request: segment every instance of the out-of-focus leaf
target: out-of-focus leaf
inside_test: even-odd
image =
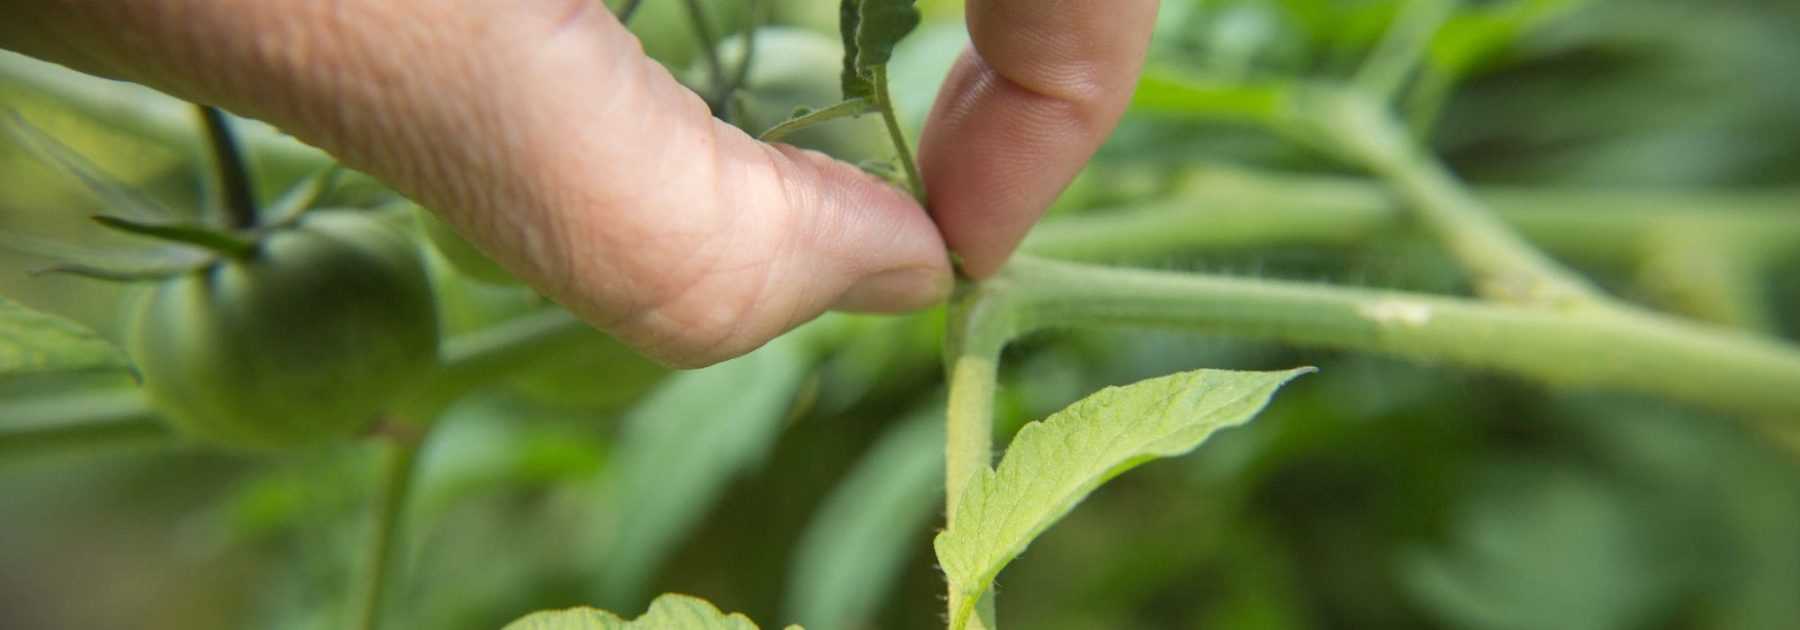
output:
[[[936,99],[939,90],[955,61],[969,46],[968,30],[961,19],[955,21],[930,24],[916,31],[903,40],[895,49],[894,54],[888,65],[891,104],[905,129],[914,134],[922,128],[926,117]]]
[[[1403,563],[1403,578],[1425,604],[1456,627],[1490,630],[1519,630],[1552,627],[1574,630],[1610,630],[1641,627],[1660,603],[1676,572],[1664,571],[1627,505],[1621,504],[1618,491],[1576,471],[1552,468],[1533,472],[1503,484],[1501,489],[1480,498],[1461,523],[1453,549],[1418,553]]]
[[[81,182],[97,198],[103,201],[116,214],[134,219],[149,221],[166,221],[175,218],[172,211],[141,192],[111,176],[79,152],[28,122],[15,111],[6,110],[0,124],[0,131],[22,146],[32,151],[46,163],[55,167]]]
[[[757,630],[758,626],[740,613],[725,614],[704,600],[685,595],[667,594],[656,599],[644,615],[634,620],[627,621],[610,612],[589,608],[582,608],[534,613],[507,625],[503,630]],[[800,626],[789,626],[789,630],[798,630]]]
[[[771,448],[796,395],[814,362],[802,334],[789,334],[744,357],[697,371],[680,373],[668,379],[627,415],[616,449],[613,489],[603,513],[616,520],[601,558],[600,599],[609,602],[636,602],[643,596],[648,580],[662,561],[718,500],[732,479],[758,464]]]
[[[63,371],[125,368],[129,362],[119,349],[90,330],[72,321],[30,309],[0,296],[0,377]]]
[[[1800,460],[1763,432],[1648,401],[1592,394],[1572,399],[1577,430],[1597,447],[1610,475],[1630,480],[1622,485],[1642,494],[1630,519],[1658,529],[1652,558],[1669,565],[1654,572],[1680,577],[1687,591],[1676,596],[1709,603],[1695,614],[1694,628],[1781,628],[1800,618],[1800,538],[1791,535],[1800,518]]]
[[[1132,97],[1130,106],[1132,112],[1187,119],[1264,124],[1280,124],[1293,114],[1295,91],[1289,83],[1274,81],[1245,82],[1216,80],[1190,76],[1170,68],[1152,68],[1143,74]]]
[[[564,349],[547,356],[531,367],[521,370],[508,380],[512,390],[532,400],[546,405],[607,415],[619,412],[641,397],[670,373],[668,369],[645,358],[609,335],[595,330]]]
[[[1429,59],[1440,70],[1454,76],[1461,76],[1518,40],[1521,36],[1578,8],[1588,0],[1516,0],[1507,3],[1478,7],[1463,11],[1449,19],[1434,36],[1430,44]]]
[[[798,543],[787,605],[791,618],[818,628],[872,627],[881,603],[904,568],[903,564],[919,530],[926,526],[937,512],[936,500],[942,496],[944,427],[941,399],[888,430],[828,497]]]
[[[171,431],[155,417],[137,387],[128,385],[124,387],[105,386],[46,394],[11,394],[0,392],[0,408],[6,412],[0,415],[0,462],[19,456],[95,450],[128,445],[153,445],[172,441]],[[26,386],[43,384],[24,379]],[[21,393],[24,388],[7,388]],[[124,380],[124,374],[111,373]],[[51,378],[68,374],[58,373]]]
[[[819,410],[826,414],[838,413],[870,398],[915,384],[927,374],[934,375],[942,368],[937,346],[943,334],[943,309],[903,317],[883,316],[860,316],[852,320],[852,332],[834,346],[832,353],[822,366]]]
[[[1041,421],[1028,424],[1014,438],[999,466],[976,475],[958,501],[957,519],[933,543],[951,586],[952,630],[960,628],[1002,568],[1021,553],[1029,543],[1106,481],[1152,459],[1177,456],[1192,451],[1216,431],[1245,423],[1262,410],[1279,387],[1314,368],[1302,368],[1280,372],[1189,371],[1102,390]]]

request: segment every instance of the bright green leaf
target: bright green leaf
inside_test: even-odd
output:
[[[129,364],[118,348],[88,329],[71,321],[26,308],[14,302],[0,298],[0,376],[79,370],[122,368]]]
[[[1106,481],[1149,460],[1186,454],[1216,431],[1247,422],[1264,408],[1278,387],[1314,368],[1301,368],[1282,372],[1189,371],[1102,390],[1041,421],[1028,424],[1017,434],[997,469],[984,470],[971,481],[957,503],[956,520],[933,541],[939,561],[951,584],[952,629],[962,629],[975,605],[1003,567],[1023,552],[1027,545]]]
[[[704,600],[686,595],[666,594],[656,599],[644,615],[634,620],[626,621],[610,612],[589,608],[582,608],[534,613],[507,625],[503,630],[758,630],[758,626],[742,614],[734,613],[727,615]],[[789,626],[787,630],[799,630],[800,626]]]
[[[814,363],[803,334],[788,334],[746,356],[704,369],[676,374],[665,381],[629,414],[616,447],[617,458],[613,463],[613,492],[603,509],[614,526],[598,530],[610,537],[597,564],[602,569],[600,600],[616,605],[639,602],[655,569],[719,499],[732,479],[759,464],[772,447],[797,393]]]

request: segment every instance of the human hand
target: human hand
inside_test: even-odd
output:
[[[477,0],[161,0],[42,0],[28,3],[0,28],[0,44],[84,70],[137,82],[273,123],[432,208],[510,270],[590,322],[659,360],[693,367],[739,355],[828,309],[896,312],[941,302],[953,281],[944,243],[962,255],[965,271],[979,278],[993,273],[1116,123],[1139,69],[1157,4],[1154,0],[968,0],[973,45],[948,78],[921,141],[921,166],[933,208],[930,216],[904,193],[820,154],[758,141],[712,117],[702,101],[641,52],[638,42],[595,0],[494,3]]]

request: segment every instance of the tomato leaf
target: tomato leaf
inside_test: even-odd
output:
[[[892,56],[895,46],[921,23],[921,16],[914,4],[914,0],[862,0],[856,35],[856,66],[865,73],[874,68],[885,66]]]
[[[858,116],[875,110],[873,103],[865,98],[854,98],[820,109],[802,111],[762,133],[758,139],[767,142],[775,142],[791,134],[829,121]]]
[[[627,621],[610,612],[589,608],[579,608],[534,613],[507,625],[502,630],[758,630],[758,626],[740,613],[725,614],[705,600],[685,595],[665,594],[654,601],[644,615],[634,620]],[[800,630],[800,626],[789,626],[787,630]]]
[[[844,45],[844,67],[842,75],[842,84],[845,100],[860,98],[873,98],[875,94],[872,71],[887,64],[897,43],[920,24],[921,16],[914,4],[914,0],[842,0],[840,7],[840,31]]]
[[[863,74],[857,63],[857,36],[862,0],[841,0],[840,9],[840,33],[843,43],[843,68],[841,77],[843,94],[846,101],[859,98],[871,98],[874,94],[873,82]]]
[[[1243,372],[1208,370],[1184,372],[1102,390],[1041,421],[1027,424],[1017,435],[997,468],[982,471],[971,481],[958,501],[955,521],[933,541],[937,556],[951,586],[952,629],[960,628],[1002,568],[1019,555],[1027,545],[1106,481],[1149,460],[1189,453],[1218,430],[1245,423],[1262,410],[1279,387],[1314,368],[1301,368],[1282,372]]]
[[[166,221],[178,217],[174,211],[162,205],[146,194],[114,178],[79,152],[24,119],[16,110],[6,109],[0,119],[0,136],[9,137],[22,147],[33,153],[44,163],[64,172],[79,181],[114,213],[146,221]]]
[[[90,330],[74,322],[27,308],[0,297],[0,376],[9,376],[64,371],[123,368],[129,365],[119,349]]]

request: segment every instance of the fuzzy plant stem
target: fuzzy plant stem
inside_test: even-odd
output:
[[[1772,338],[1625,308],[1564,310],[1408,293],[1278,281],[1113,268],[1019,257],[996,279],[1006,283],[1006,303],[1016,333],[1051,327],[1125,326],[1181,329],[1239,337],[1268,339],[1296,345],[1372,352],[1510,373],[1558,386],[1623,390],[1664,397],[1753,419],[1793,424],[1800,416],[1800,349]]]
[[[1007,299],[1008,282],[1002,279],[992,279],[982,283],[962,283],[951,305],[945,353],[949,375],[949,394],[946,418],[946,521],[953,524],[958,517],[958,504],[972,480],[991,465],[993,458],[994,404],[1000,351],[1017,334],[1015,309]],[[991,588],[976,604],[971,619],[968,611],[948,610],[951,620],[965,624],[958,629],[993,630],[997,629],[993,592]]]
[[[1417,144],[1409,129],[1392,116],[1383,102],[1356,90],[1334,89],[1318,94],[1321,133],[1337,148],[1388,182],[1418,218],[1473,273],[1478,294],[1505,302],[1556,307],[1569,307],[1610,303],[1610,299],[1586,281],[1528,244],[1494,215],[1458,181],[1443,164]]]
[[[886,66],[879,66],[873,69],[872,81],[874,86],[875,106],[879,112],[898,156],[898,160],[904,170],[910,190],[915,198],[922,203],[926,200],[926,193],[920,173],[901,127],[889,91]]]

